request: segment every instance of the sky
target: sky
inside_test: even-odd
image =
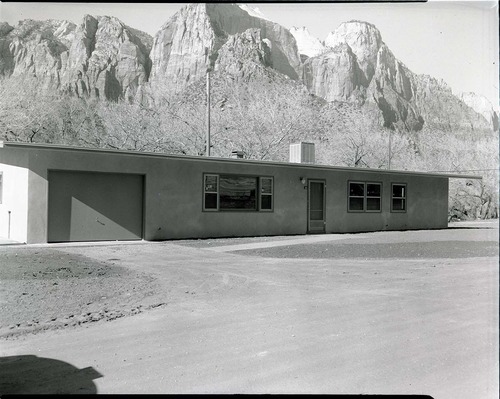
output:
[[[430,0],[426,3],[372,3],[368,2],[352,3],[280,3],[249,3],[250,7],[257,8],[267,18],[287,28],[306,26],[311,34],[322,40],[343,22],[354,19],[373,23],[379,30],[383,40],[399,60],[415,73],[430,75],[447,83],[455,94],[471,91],[484,96],[498,109],[499,99],[499,71],[498,66],[499,50],[498,1],[472,1]],[[165,22],[186,3],[46,3],[18,3],[0,2],[0,20],[13,25],[24,19],[52,19],[69,20],[78,24],[85,14],[115,16],[131,27],[144,31],[154,36]]]

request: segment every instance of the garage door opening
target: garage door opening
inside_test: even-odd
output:
[[[92,172],[58,171],[49,171],[48,222],[48,242],[106,241],[111,240],[140,240],[143,236],[143,203],[144,175]]]

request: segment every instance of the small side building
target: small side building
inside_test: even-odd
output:
[[[476,176],[326,166],[307,163],[270,162],[230,158],[198,157],[33,144],[4,142],[0,144],[0,236],[21,242],[32,243],[113,240],[161,240],[191,238],[364,232],[384,230],[436,229],[447,227],[448,199],[448,183],[450,178],[481,178]]]

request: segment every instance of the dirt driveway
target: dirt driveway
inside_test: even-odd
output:
[[[498,396],[498,222],[454,223],[447,230],[334,235],[175,241],[158,243],[95,244],[0,247],[0,393],[318,393],[427,394],[437,398],[493,398]]]

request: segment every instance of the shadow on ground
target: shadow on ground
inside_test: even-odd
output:
[[[496,228],[494,227],[488,227],[480,226],[482,227],[464,226],[451,226],[453,227],[448,227],[442,230],[492,230]]]
[[[47,358],[43,358],[32,355],[0,357],[0,395],[5,394],[97,394],[97,388],[93,381],[95,379],[103,376],[91,367],[80,369],[68,363],[58,360]]]

